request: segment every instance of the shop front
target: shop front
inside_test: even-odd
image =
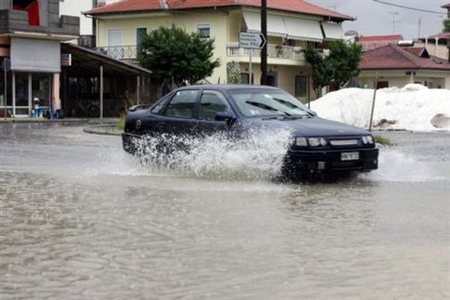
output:
[[[35,110],[38,108],[40,114],[56,112],[60,108],[59,87],[60,89],[59,74],[61,72],[60,57],[60,42],[56,41],[21,38],[12,37],[10,40],[10,49],[9,57],[3,57],[1,67],[0,97],[1,115],[16,117],[25,117],[36,116]]]

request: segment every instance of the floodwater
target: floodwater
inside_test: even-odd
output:
[[[0,299],[324,299],[450,299],[450,133],[385,133],[396,145],[381,149],[380,170],[354,178],[331,183],[281,183],[270,178],[277,166],[278,140],[269,137],[262,140],[269,150],[261,150],[262,144],[255,142],[231,149],[210,141],[196,156],[178,159],[179,164],[167,169],[140,162],[122,151],[119,137],[85,134],[79,125],[17,123],[0,125]]]

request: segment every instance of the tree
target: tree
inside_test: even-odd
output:
[[[449,18],[445,19],[443,23],[444,27],[444,32],[450,33],[450,12],[449,14]],[[447,41],[448,55],[448,61],[450,61],[450,37],[447,37]]]
[[[343,40],[338,40],[330,43],[329,47],[330,51],[330,55],[325,58],[329,68],[332,72],[330,86],[336,90],[342,88],[347,85],[350,80],[355,77],[359,74],[359,63],[361,58],[362,50],[361,45],[355,43],[347,44]]]
[[[362,52],[362,47],[357,44],[346,44],[343,40],[329,42],[329,49],[330,53],[326,56],[318,52],[319,51],[310,44],[309,43],[304,51],[305,55],[305,60],[311,65],[312,71],[313,87],[317,95],[319,95],[321,89],[326,86],[329,86],[333,89],[339,89],[347,85],[350,80],[351,79],[359,74],[359,70],[358,67]]]
[[[312,84],[314,91],[316,95],[320,95],[320,92],[323,87],[327,86],[331,79],[331,72],[328,70],[328,66],[325,62],[324,57],[315,49],[313,45],[308,43],[304,51],[305,56],[305,60],[311,65],[312,72],[311,77],[312,75]]]
[[[189,33],[182,29],[173,25],[169,28],[161,27],[146,34],[143,38],[142,47],[138,57],[140,64],[144,67],[152,71],[151,79],[154,83],[162,85],[170,85],[172,82],[178,86],[182,86],[188,84],[192,84],[211,75],[214,69],[220,65],[218,58],[213,61],[214,39],[208,39],[203,37],[197,33]]]

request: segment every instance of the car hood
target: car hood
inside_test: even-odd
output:
[[[258,128],[277,129],[277,128],[291,131],[293,135],[298,136],[341,136],[364,135],[370,134],[367,130],[335,121],[324,119],[317,117],[309,117],[311,118],[297,119],[281,118],[265,120],[263,119],[255,119],[250,122],[251,126]]]

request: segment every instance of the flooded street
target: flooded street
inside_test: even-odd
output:
[[[264,176],[268,169],[260,167],[247,172],[253,165],[264,166],[263,155],[246,162],[237,163],[235,158],[224,161],[217,168],[209,169],[208,154],[182,170],[169,170],[143,164],[122,151],[120,137],[87,134],[77,125],[16,123],[0,125],[0,299],[328,299],[450,299],[450,133],[385,133],[396,145],[381,149],[379,171],[334,183],[301,184],[281,183]],[[236,157],[249,157],[240,150]]]

